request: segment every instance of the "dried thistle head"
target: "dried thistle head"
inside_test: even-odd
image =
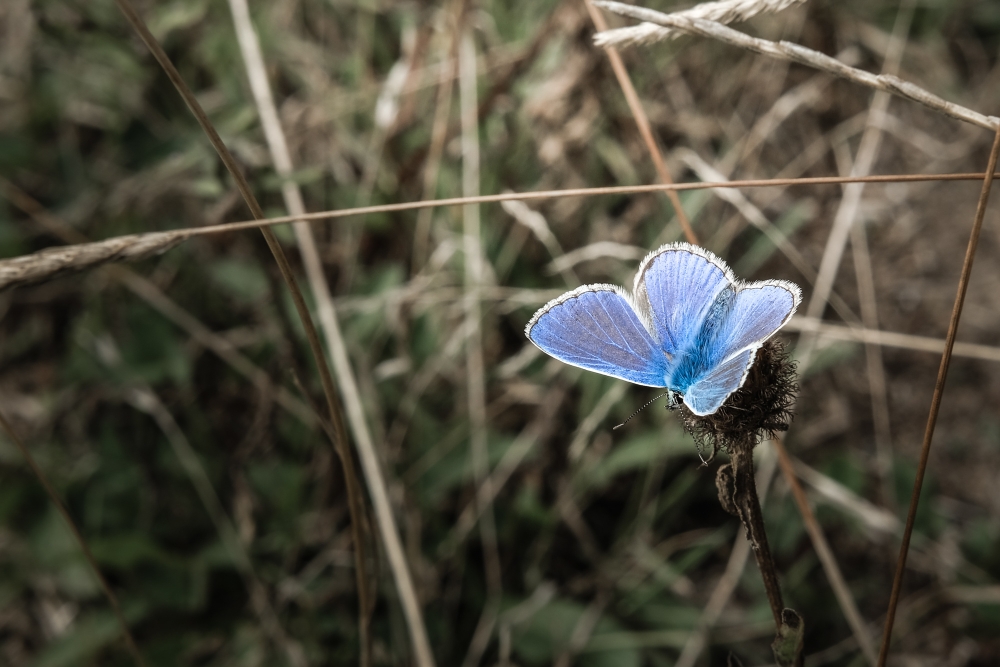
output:
[[[771,437],[780,432],[787,431],[793,415],[792,408],[798,387],[796,366],[789,358],[782,342],[771,338],[758,350],[745,382],[715,413],[704,416],[695,415],[683,403],[679,404],[683,426],[695,440],[700,452],[709,450],[711,460],[720,447],[730,451],[735,448],[753,449],[765,436]]]

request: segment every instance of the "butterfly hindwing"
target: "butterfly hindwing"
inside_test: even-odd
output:
[[[662,343],[664,351],[670,355],[689,349],[699,334],[702,325],[720,293],[735,283],[736,279],[724,262],[713,254],[698,247],[683,243],[674,243],[663,246],[646,257],[640,266],[635,279],[634,291],[639,308],[648,308],[654,327]]]
[[[652,336],[629,298],[620,289],[610,285],[588,285],[563,295],[539,310],[527,325],[525,331],[528,338],[545,352],[566,363],[645,386],[665,387],[666,359],[659,344]]]
[[[784,325],[795,311],[801,299],[801,292],[795,284],[784,281],[763,281],[739,285],[726,307],[726,311],[709,350],[705,350],[706,357],[712,365],[706,373],[695,381],[685,392],[685,402],[692,411],[701,416],[714,413],[732,393],[741,387],[761,345]]]
[[[753,362],[757,347],[743,351],[715,367],[706,375],[688,388],[684,395],[684,402],[696,415],[703,416],[715,413],[732,393],[741,387]]]

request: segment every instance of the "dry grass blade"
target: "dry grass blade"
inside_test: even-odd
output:
[[[192,92],[137,12],[128,0],[115,0],[120,9],[164,70],[206,134],[236,183],[239,190],[254,217],[261,220],[264,216],[263,211],[250,189],[248,182]],[[319,373],[331,419],[340,437],[344,434],[343,421],[332,378],[314,325],[303,296],[278,240],[270,229],[261,229],[292,297],[297,313],[305,331],[311,352]],[[414,645],[426,645],[426,639],[422,643],[419,637],[414,637]],[[345,439],[338,446],[345,452],[348,446]],[[371,489],[373,497],[377,497],[379,489]],[[391,559],[393,555],[392,545],[388,544]],[[423,652],[418,649],[418,656]]]
[[[875,89],[885,91],[920,103],[954,118],[994,131],[1000,124],[1000,118],[986,115],[950,102],[915,85],[891,75],[877,75],[848,66],[829,56],[789,42],[776,42],[752,37],[713,21],[666,14],[657,11],[606,0],[593,0],[597,6],[621,15],[714,39],[764,55],[800,63]],[[595,42],[599,47],[604,45],[599,33],[595,38]]]
[[[283,178],[282,193],[287,209],[293,215],[305,213],[304,201],[298,184],[291,180],[293,167],[291,157],[268,80],[259,41],[251,20],[246,0],[230,0],[229,4],[242,54],[265,135],[276,171]],[[339,410],[334,410],[332,444],[342,464],[350,514],[359,610],[360,666],[365,667],[371,664],[370,617],[375,603],[369,599],[369,586],[364,548],[365,541],[363,528],[364,496],[356,475],[354,461]],[[311,227],[303,222],[296,222],[293,226],[300,249],[310,288],[316,302],[319,318],[329,350],[340,350],[345,347]],[[345,386],[344,375],[352,372],[335,364],[342,394],[348,393],[349,385]],[[398,588],[409,580],[394,570]],[[394,522],[391,513],[387,518],[379,514],[378,520]],[[356,438],[357,442],[370,442],[371,438]],[[369,484],[379,482],[378,478],[369,479]],[[363,419],[360,428],[368,428]],[[417,622],[423,619],[412,619],[407,615],[408,620]],[[427,632],[419,627],[415,632]],[[398,533],[393,524],[392,531]]]
[[[892,491],[890,475],[893,467],[892,432],[885,365],[880,346],[866,343],[866,358],[874,424],[877,472],[882,481],[882,495],[886,505],[895,507],[895,495]],[[851,241],[856,277],[861,305],[862,319],[868,329],[876,331],[879,327],[879,321],[872,262],[866,231],[862,224],[855,224],[851,231]]]
[[[902,524],[894,514],[874,504],[858,495],[839,482],[811,468],[796,458],[793,462],[796,475],[812,487],[816,494],[822,499],[855,517],[867,528],[875,533],[891,534],[902,533]]]
[[[53,503],[71,531],[75,540],[83,553],[89,566],[96,577],[119,625],[128,650],[136,664],[142,667],[147,665],[132,635],[117,598],[100,569],[89,546],[46,476],[2,412],[0,410],[0,425],[28,464],[36,478],[43,487],[48,498]]]
[[[470,456],[478,500],[480,491],[491,496],[488,454],[486,400],[486,375],[484,358],[480,290],[485,273],[479,205],[469,204],[462,209],[465,305],[465,328],[469,332],[465,342],[466,362],[466,388],[470,429]],[[462,159],[462,191],[467,198],[478,195],[480,187],[480,154],[477,92],[476,49],[471,29],[463,25],[459,46],[459,83]],[[477,508],[482,546],[487,595],[478,624],[463,665],[467,667],[476,667],[485,651],[497,618],[502,590],[501,566],[495,522],[491,505]]]
[[[762,13],[776,13],[795,5],[801,4],[806,0],[724,0],[717,2],[705,2],[683,11],[674,13],[673,15],[714,21],[723,24],[744,21]],[[646,22],[635,26],[603,31],[600,37],[602,46],[618,45],[623,46],[648,44],[675,37],[679,34],[677,30]]]
[[[1000,128],[998,128],[992,147],[986,172],[963,264],[957,292],[947,334],[945,347],[936,381],[919,460],[894,578],[878,662],[879,667],[884,667],[887,661],[894,621],[899,600],[908,552],[924,477],[929,457],[930,448],[943,395],[958,327],[960,321],[983,222],[1000,150]]]

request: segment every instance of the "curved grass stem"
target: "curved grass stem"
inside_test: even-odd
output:
[[[361,509],[354,500],[361,497],[360,487],[355,473],[352,452],[347,442],[344,420],[335,386],[314,324],[303,295],[282,248],[271,229],[260,228],[279,268],[305,332],[309,347],[319,374],[334,432],[338,437],[333,446],[342,461],[353,524],[360,527]],[[117,5],[165,72],[197,120],[234,180],[253,217],[258,220],[266,217],[234,157],[225,145],[194,95],[129,0],[116,0]],[[395,525],[386,526],[383,518],[388,514],[388,504],[382,488],[370,488],[376,504],[384,537],[389,537],[386,545],[410,627],[412,640],[418,663],[421,667],[433,666],[433,660],[405,560],[401,559],[401,549]],[[358,594],[362,599],[367,593],[366,585],[360,584]],[[364,546],[356,539],[355,549],[361,550]],[[371,607],[363,600],[361,604],[367,609]],[[365,461],[371,457],[362,452]]]

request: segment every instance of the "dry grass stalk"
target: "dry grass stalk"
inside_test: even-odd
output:
[[[263,211],[238,165],[189,87],[129,0],[116,0],[116,4],[165,72],[207,136],[210,142],[236,183],[241,195],[255,218],[260,219],[264,217]],[[262,233],[290,293],[298,316],[303,326],[313,358],[317,367],[326,400],[328,413],[335,427],[339,441],[335,446],[346,452],[348,447],[342,422],[341,410],[317,333],[303,296],[282,248],[272,230],[261,228]],[[345,476],[353,472],[345,465]]]
[[[993,180],[993,172],[1000,156],[1000,126],[998,126],[989,158],[988,164],[971,231],[947,333],[945,348],[942,356],[926,426],[919,460],[895,573],[878,660],[878,667],[884,667],[888,658],[896,611],[901,592],[907,557],[931,446],[946,382],[957,331],[960,321]]]
[[[802,4],[806,0],[723,0],[725,1],[701,3],[687,10],[676,12],[670,15],[709,20],[724,24],[748,20],[761,13],[776,13],[795,5]],[[678,30],[647,22],[643,22],[635,26],[608,30],[601,33],[601,46],[624,46],[649,44],[678,36]]]
[[[138,261],[161,253],[177,245],[189,236],[184,231],[172,232],[156,232],[115,237],[104,241],[51,248],[27,255],[0,261],[0,290],[17,285],[26,285],[45,280],[49,280],[70,272],[83,270],[116,261]]]
[[[299,185],[292,180],[293,163],[271,90],[259,41],[251,21],[246,0],[230,0],[229,4],[253,96],[276,171],[283,178],[282,193],[286,207],[291,215],[300,215],[307,212]],[[365,667],[371,663],[370,617],[375,603],[370,600],[363,532],[364,496],[356,477],[353,459],[339,411],[333,415],[334,447],[342,462],[350,512],[359,608],[360,665]],[[293,227],[328,349],[332,357],[341,395],[346,397],[357,392],[350,365],[342,365],[347,355],[320,257],[311,228],[306,222],[295,222]],[[417,600],[404,559],[397,558],[397,550],[387,545],[390,563],[396,582],[400,592],[408,622],[418,624],[411,628],[411,634],[427,636],[417,604],[415,617],[411,613],[413,606],[407,602]],[[349,407],[349,417],[359,449],[373,444],[362,414],[359,422]],[[376,511],[380,526],[388,521],[387,532],[398,541],[398,532],[392,514],[380,506]],[[385,483],[377,471],[374,475],[363,465],[369,486]]]
[[[802,64],[875,89],[885,91],[920,103],[949,116],[993,131],[1000,126],[1000,118],[986,115],[948,101],[913,84],[891,75],[876,75],[847,65],[829,56],[796,44],[784,41],[776,42],[752,37],[713,21],[677,15],[672,15],[608,0],[593,0],[597,6],[621,15],[713,39],[757,53]],[[595,38],[595,45],[605,46],[600,32]]]
[[[272,226],[297,222],[313,222],[376,213],[394,212],[448,206],[575,197],[647,193],[665,191],[685,191],[719,188],[750,188],[838,184],[861,182],[875,183],[982,180],[984,173],[956,173],[952,174],[896,174],[861,177],[817,177],[782,179],[752,179],[713,183],[686,183],[580,188],[461,197],[352,208],[218,224],[209,226],[179,229],[171,232],[154,232],[116,237],[106,240],[60,248],[58,256],[64,258],[53,262],[46,255],[58,251],[48,249],[19,257],[0,260],[0,290],[53,278],[68,272],[90,268],[112,261],[144,259],[148,254],[115,255],[119,239],[138,248],[152,247],[151,253],[165,250],[188,238],[252,229],[261,229]],[[163,235],[170,235],[172,244],[167,247]]]
[[[611,47],[606,50],[613,70],[625,97],[638,129],[661,182],[665,184],[673,184],[673,179],[669,172],[652,132],[648,118],[640,101],[620,55],[615,48]],[[696,244],[697,239],[689,220],[681,204],[678,194],[674,191],[668,190],[667,195],[673,207],[679,223],[688,242]],[[585,0],[586,7],[593,22],[599,31],[607,30],[607,25],[603,16],[596,10],[592,0]]]
[[[257,34],[250,20],[250,11],[245,0],[230,0],[229,6],[254,99],[277,175],[286,179],[280,187],[287,211],[293,215],[305,213],[305,204],[297,183],[291,180],[292,160],[271,91]],[[354,461],[339,415],[334,415],[335,436],[333,443],[343,465],[345,482],[351,516],[351,533],[354,544],[354,561],[358,593],[358,639],[360,646],[360,664],[365,667],[371,663],[371,639],[368,625],[375,605],[369,598],[369,587],[364,550],[364,533],[362,529],[364,498],[354,472]],[[322,328],[325,335],[328,349],[332,350],[344,347],[332,301],[311,227],[303,222],[296,222],[293,226]],[[335,365],[342,395],[346,394],[343,379],[343,370]],[[406,593],[400,593],[400,597],[406,599]],[[364,439],[354,437],[359,443]]]
[[[473,475],[477,488],[489,495],[491,482],[487,447],[486,372],[484,359],[481,303],[479,292],[485,276],[479,205],[469,204],[462,209],[465,309],[465,327],[468,332],[465,345],[467,400],[470,428],[469,444]],[[468,197],[478,196],[480,188],[480,156],[477,89],[476,47],[470,27],[464,24],[459,44],[459,84],[462,160],[462,193]],[[480,618],[463,664],[470,667],[478,665],[492,635],[502,595],[502,576],[497,533],[491,504],[478,508],[487,596]]]

